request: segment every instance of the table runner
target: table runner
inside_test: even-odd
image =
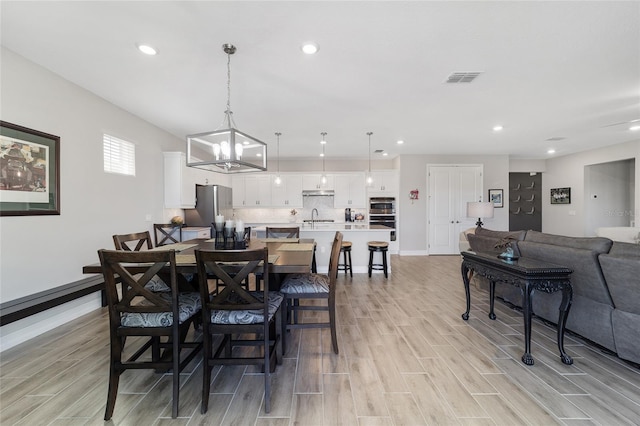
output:
[[[313,249],[314,244],[310,243],[299,243],[297,244],[285,244],[281,245],[278,249],[280,251],[312,251]]]
[[[197,244],[189,244],[178,243],[174,244],[171,244],[160,246],[150,249],[150,251],[163,251],[174,250],[178,252],[186,250],[197,246]]]
[[[188,254],[184,255],[176,255],[176,262],[177,264],[186,265],[195,265],[196,263],[195,254]],[[271,264],[275,263],[279,257],[279,255],[269,255],[268,258],[268,262]],[[247,263],[245,262],[235,262],[238,264],[243,263]]]

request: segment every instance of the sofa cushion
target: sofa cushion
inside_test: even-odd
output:
[[[608,254],[613,256],[622,257],[626,257],[637,258],[640,262],[640,244],[617,242],[614,241],[612,246]]]
[[[579,295],[598,302],[613,305],[597,258],[599,253],[595,251],[530,241],[526,240],[517,242],[522,256],[561,265],[572,269],[573,272],[570,277],[574,295]]]
[[[500,253],[505,250],[502,248],[497,248],[496,245],[498,241],[494,238],[488,237],[472,234],[468,234],[467,237],[469,244],[471,250],[476,252]]]
[[[600,253],[607,253],[611,248],[613,242],[607,238],[599,237],[573,237],[550,234],[529,230],[526,234],[524,241],[535,242],[539,243],[572,248],[578,249],[591,250]]]
[[[520,240],[524,240],[526,235],[527,231],[498,231],[480,227],[480,228],[476,229],[475,235],[477,235],[489,237],[493,237],[497,239],[502,239],[509,238],[513,240],[519,241]]]
[[[526,231],[495,231],[480,227],[476,229],[475,234],[468,234],[467,237],[471,250],[480,252],[501,253],[505,250],[507,242],[523,240],[526,234]],[[514,255],[519,256],[520,254],[517,245],[512,243],[511,246],[514,251]]]
[[[627,312],[617,309],[613,311],[613,331],[615,340],[616,350],[619,357],[636,363],[640,363],[640,340],[638,337],[638,330],[640,330],[640,315]]]
[[[640,315],[640,275],[640,257],[620,257],[609,254],[599,255],[599,259],[605,279],[608,285],[615,308],[628,312]]]

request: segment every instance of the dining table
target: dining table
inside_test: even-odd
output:
[[[294,273],[310,273],[313,255],[314,240],[301,238],[254,238],[247,242],[246,248],[238,250],[258,250],[267,247],[269,255],[270,271],[272,279],[270,285],[272,289],[277,290],[281,279],[284,275]],[[178,243],[155,247],[151,250],[176,250],[176,270],[179,275],[195,274],[197,270],[195,255],[196,250],[229,250],[217,248],[215,239],[200,238],[188,240]],[[82,270],[84,274],[102,274],[102,269],[99,262],[83,266]],[[144,272],[145,268],[141,266],[138,272],[135,264],[133,264],[127,269],[132,273]],[[106,303],[103,290],[103,307]]]

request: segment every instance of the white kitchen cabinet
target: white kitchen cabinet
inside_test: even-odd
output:
[[[397,170],[379,170],[377,171],[372,171],[371,173],[373,180],[372,184],[368,189],[368,194],[397,196],[399,192],[399,178]]]
[[[335,188],[334,203],[334,208],[366,208],[366,196],[365,177],[363,173],[346,173],[333,175]]]
[[[195,208],[195,183],[190,175],[190,171],[186,166],[186,157],[184,153],[180,152],[164,152],[164,204],[165,208]]]
[[[232,192],[233,208],[265,207],[271,207],[272,181],[272,175],[265,175],[243,176],[237,175],[232,178]]]
[[[281,175],[281,185],[275,185],[275,181],[276,175],[273,175],[271,180],[272,184],[271,201],[272,207],[280,207],[301,208],[303,205],[302,190],[303,186],[302,179],[302,175],[296,174],[289,175]]]
[[[334,176],[326,173],[326,181],[324,184],[322,181],[322,176],[321,172],[316,174],[303,174],[302,179],[303,190],[334,190]]]

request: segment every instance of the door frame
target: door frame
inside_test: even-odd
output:
[[[480,170],[480,186],[478,190],[479,194],[479,202],[484,200],[484,163],[427,163],[426,168],[425,182],[426,194],[426,224],[427,222],[426,231],[426,251],[427,255],[431,255],[431,243],[430,239],[431,217],[431,197],[429,175],[432,169],[436,167],[478,167]]]

